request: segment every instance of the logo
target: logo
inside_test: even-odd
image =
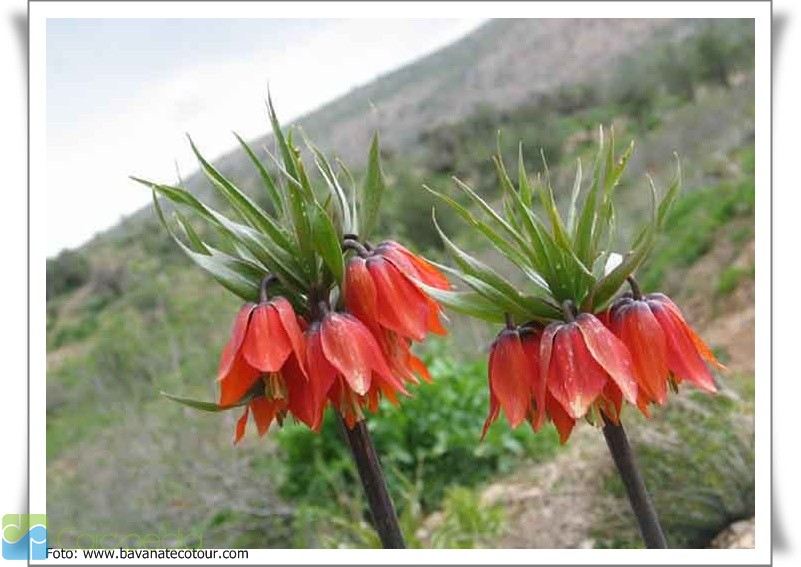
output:
[[[45,514],[7,514],[2,517],[2,558],[9,560],[47,560],[47,523]]]

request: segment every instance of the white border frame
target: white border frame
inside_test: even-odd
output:
[[[381,550],[250,550],[247,564],[271,563],[296,564],[398,564],[427,562],[469,564],[646,564],[765,564],[771,562],[771,398],[770,277],[771,99],[771,5],[766,2],[475,2],[459,4],[459,16],[492,17],[570,18],[579,14],[584,18],[659,18],[663,17],[714,18],[755,18],[756,48],[755,84],[756,192],[755,234],[756,238],[756,318],[755,373],[758,377],[755,390],[756,472],[756,547],[752,550],[403,550],[388,553]],[[46,385],[45,216],[35,212],[46,210],[47,179],[45,101],[45,47],[47,18],[181,18],[304,18],[313,13],[317,18],[441,18],[453,17],[456,4],[449,2],[396,2],[378,3],[344,2],[268,3],[224,2],[30,2],[30,211],[30,360],[30,510],[37,513],[46,509],[45,405]],[[48,563],[71,563],[50,559]],[[86,563],[109,563],[97,560]],[[156,560],[141,563],[164,563]]]

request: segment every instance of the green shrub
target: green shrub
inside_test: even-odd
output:
[[[49,300],[59,295],[67,293],[76,289],[88,281],[90,274],[89,262],[82,253],[71,250],[64,250],[54,258],[47,260],[46,271],[46,298]]]
[[[90,315],[75,321],[66,322],[53,330],[48,338],[48,349],[55,349],[68,344],[78,342],[87,338],[96,332],[98,326],[97,319]]]
[[[417,473],[426,489],[420,500],[425,510],[433,510],[439,505],[449,487],[456,485],[472,486],[485,481],[500,472],[507,472],[524,456],[539,459],[551,457],[559,446],[557,434],[550,428],[536,435],[524,427],[511,431],[502,419],[492,427],[483,442],[479,442],[480,430],[488,409],[485,361],[459,362],[445,356],[441,344],[426,358],[434,381],[413,388],[415,397],[402,400],[399,408],[384,402],[377,414],[368,416],[367,422],[394,496],[399,497],[400,477],[414,478]],[[282,489],[283,496],[320,506],[334,506],[358,481],[346,446],[340,437],[339,424],[329,409],[319,435],[299,426],[287,426],[276,436],[285,456],[286,469]]]
[[[419,478],[414,482],[399,475],[401,499],[397,502],[402,503],[399,524],[407,548],[471,549],[492,546],[501,538],[506,526],[506,516],[502,505],[483,503],[479,489],[456,486],[449,488],[444,496],[441,510],[430,516],[425,515],[420,499],[425,489]],[[303,505],[297,508],[294,519],[295,547],[358,548],[380,548],[381,544],[377,533],[361,510],[360,503],[361,495],[357,494],[345,505],[335,510],[315,506]]]
[[[755,272],[753,265],[747,267],[737,266],[727,266],[720,275],[716,287],[716,291],[721,294],[728,294],[738,287],[741,281],[749,277],[753,277]]]

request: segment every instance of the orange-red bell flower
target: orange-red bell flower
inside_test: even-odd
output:
[[[345,418],[350,428],[361,418],[360,408],[366,405],[374,410],[379,393],[394,399],[396,392],[408,393],[401,380],[393,374],[375,338],[365,325],[349,313],[330,312],[324,316],[321,322],[312,324],[308,331],[307,365],[315,396],[328,396]]]
[[[231,405],[237,403],[258,380],[263,373],[279,373],[290,355],[300,360],[305,360],[305,343],[301,329],[291,304],[284,298],[279,297],[260,304],[248,303],[243,306],[236,317],[231,338],[224,348],[218,371],[218,377],[221,387],[220,405]]]
[[[348,311],[370,326],[377,326],[391,331],[404,339],[422,341],[428,332],[444,335],[446,331],[440,322],[441,306],[421,290],[417,281],[441,289],[446,289],[450,287],[443,275],[427,261],[413,254],[396,242],[388,241],[382,243],[373,250],[353,257],[347,263],[345,281],[345,301]]]
[[[400,244],[394,241],[383,241],[376,247],[375,252],[391,261],[408,276],[419,280],[423,283],[432,287],[443,290],[447,290],[451,288],[450,284],[443,274],[434,266],[424,258],[414,254]]]
[[[672,375],[676,383],[686,380],[702,390],[711,393],[717,392],[714,379],[704,360],[721,369],[725,369],[716,359],[709,348],[687,323],[676,304],[663,294],[655,293],[636,299],[627,295],[617,300],[609,309],[608,320],[609,327],[626,345],[631,353],[635,368],[635,376],[648,402],[662,404],[666,401],[668,382]]]
[[[258,304],[246,303],[236,316],[231,337],[223,350],[218,371],[218,380],[220,384],[220,406],[236,405],[261,379],[265,391],[247,405],[236,426],[234,441],[238,442],[244,433],[248,415],[252,412],[260,434],[264,434],[276,415],[299,409],[297,404],[288,395],[304,387],[309,380],[305,369],[306,343],[299,321],[290,303],[284,298],[280,297]],[[304,415],[301,411],[297,418],[305,422]]]
[[[490,397],[489,413],[485,421],[481,437],[484,438],[490,425],[497,420],[501,409],[512,428],[516,427],[527,419],[534,424],[537,419],[537,408],[543,408],[545,389],[540,387],[539,369],[537,363],[537,352],[539,345],[539,334],[533,331],[508,328],[500,332],[491,346],[488,367],[488,378]]]
[[[581,313],[572,322],[553,322],[543,332],[540,350],[540,373],[546,380],[548,391],[572,419],[581,419],[595,402],[601,402],[598,407],[605,413],[610,410],[605,401],[608,397],[604,392],[610,382],[619,389],[625,399],[631,403],[637,403],[637,390],[632,359],[624,344],[593,315],[588,313]]]

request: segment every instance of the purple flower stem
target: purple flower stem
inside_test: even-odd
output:
[[[637,466],[634,453],[630,445],[622,424],[615,424],[604,417],[603,434],[624,486],[641,534],[647,548],[656,549],[662,549],[667,548],[667,543],[652,501],[648,493],[643,479]]]

